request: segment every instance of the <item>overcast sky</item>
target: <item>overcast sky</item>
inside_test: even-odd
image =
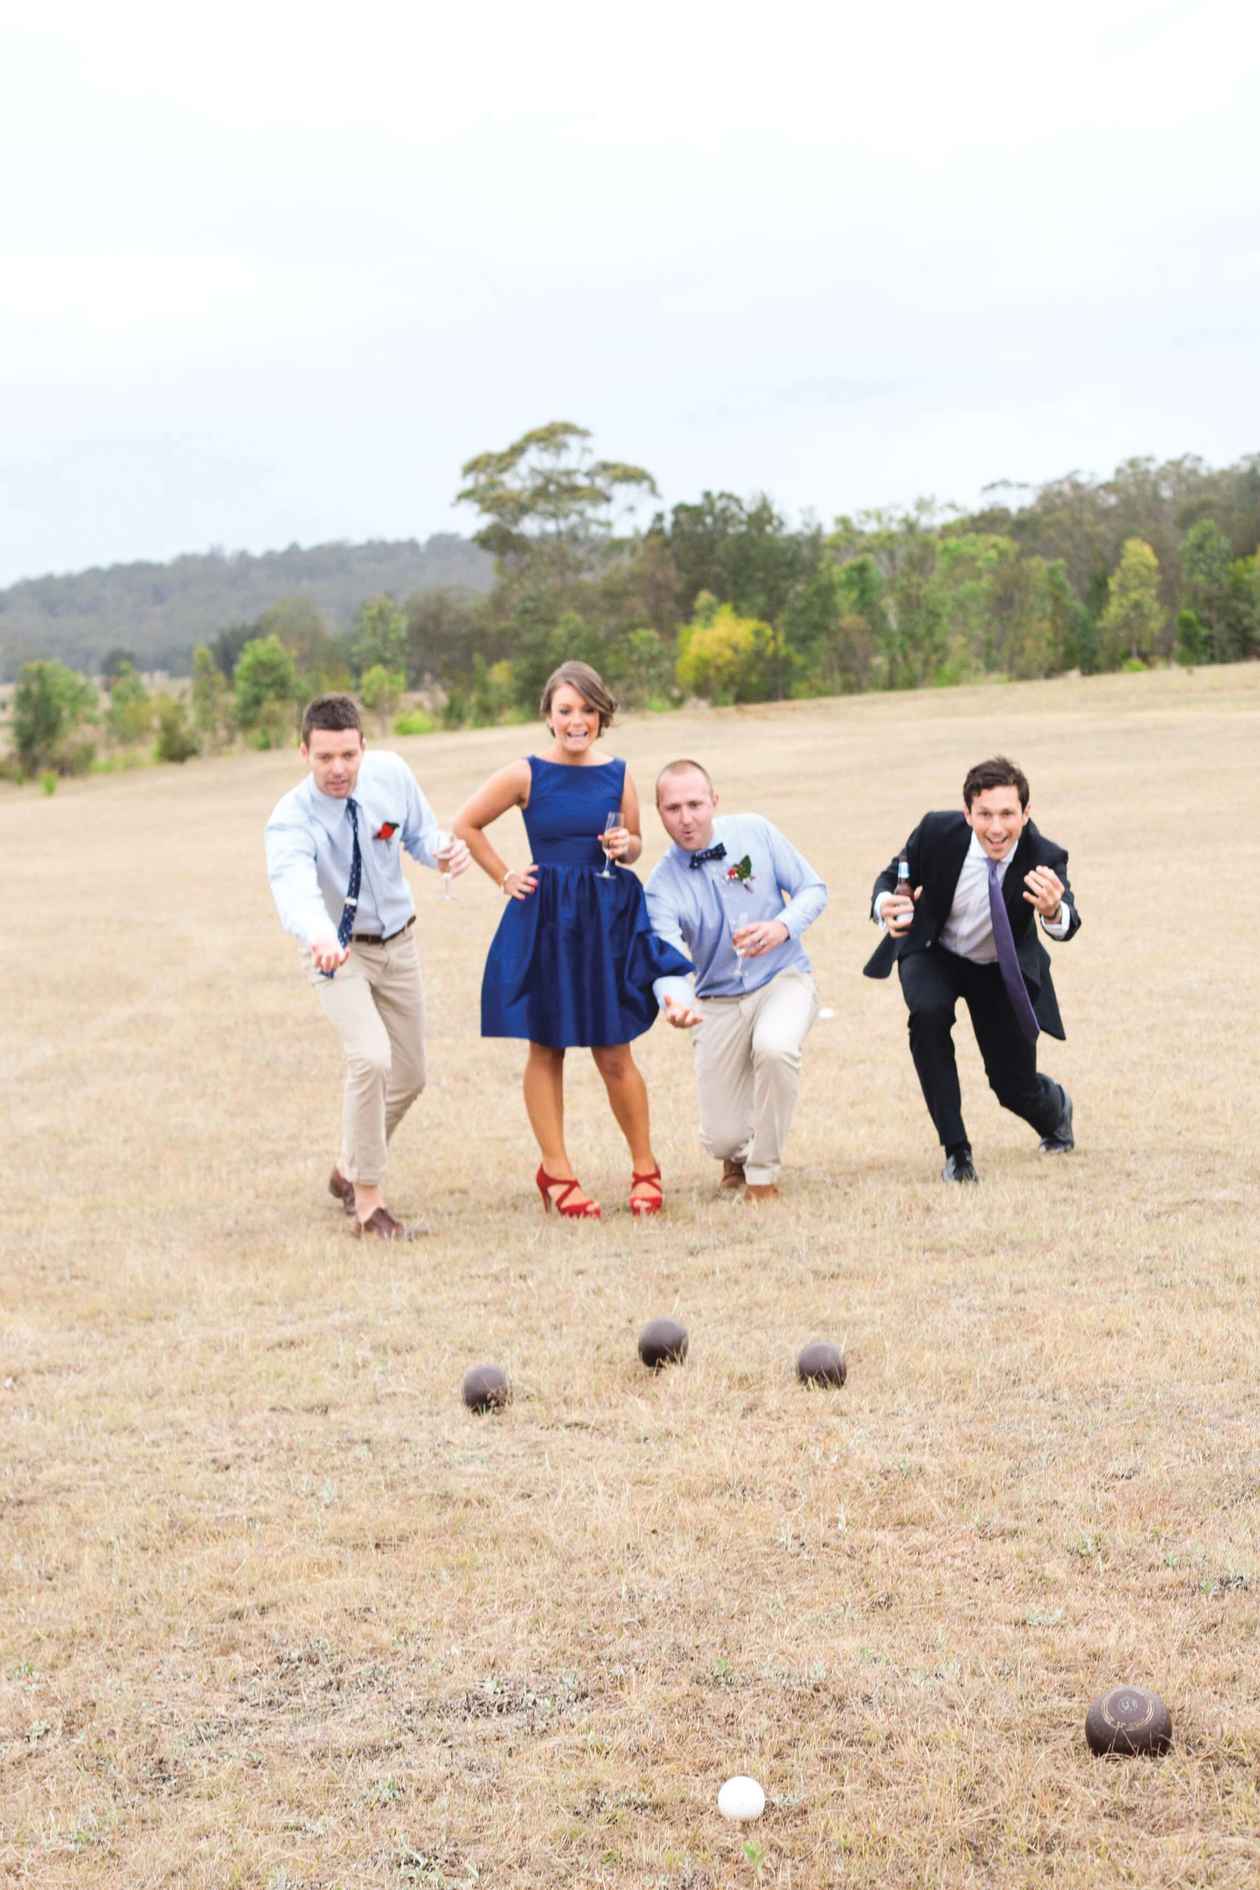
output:
[[[1102,475],[1128,455],[1196,453],[1218,465],[1260,449],[1256,386],[1260,314],[1260,39],[1256,8],[1223,1],[1069,0],[1035,8],[988,0],[869,6],[657,0],[416,5],[220,0],[214,7],[0,0],[0,156],[6,181],[0,240],[0,581],[134,558],[473,529],[473,516],[450,506],[463,460],[557,417],[591,427],[600,454],[646,465],[669,504],[711,488],[767,492],[795,517],[937,498],[972,503],[989,480],[1040,482],[1072,469]]]

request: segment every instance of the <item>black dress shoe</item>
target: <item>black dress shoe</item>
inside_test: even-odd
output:
[[[1073,1114],[1072,1100],[1064,1088],[1060,1087],[1062,1106],[1059,1119],[1051,1133],[1041,1138],[1039,1146],[1041,1152],[1049,1154],[1061,1154],[1069,1152],[1074,1148],[1074,1139],[1072,1126]]]
[[[955,1152],[948,1154],[941,1178],[944,1182],[967,1183],[977,1183],[979,1178],[974,1166],[970,1147],[965,1146]]]

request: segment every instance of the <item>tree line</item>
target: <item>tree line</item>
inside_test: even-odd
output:
[[[457,498],[479,515],[473,543],[493,560],[493,586],[483,594],[454,586],[364,599],[342,632],[309,597],[292,597],[198,645],[188,692],[148,705],[163,759],[244,740],[263,747],[291,741],[299,703],[327,688],[353,688],[380,724],[401,733],[533,717],[544,678],[566,657],[591,661],[626,706],[665,708],[694,696],[721,704],[961,683],[990,675],[1018,679],[1167,663],[1227,663],[1260,655],[1260,454],[1219,470],[1195,458],[1127,461],[1106,481],[1073,474],[1035,489],[989,488],[983,508],[969,513],[932,504],[836,519],[831,527],[788,519],[768,497],[712,492],[664,511],[651,473],[635,464],[597,458],[586,429],[558,421],[466,462]],[[83,766],[89,710],[70,670],[41,661],[25,665],[15,699],[13,741],[20,773]],[[111,651],[95,725],[119,740],[127,716],[145,718],[147,698],[132,651]],[[426,704],[398,713],[408,691]],[[66,705],[61,721],[48,707],[50,697]]]
[[[121,646],[132,652],[138,669],[187,676],[194,647],[231,624],[255,622],[273,605],[297,595],[316,601],[332,629],[344,632],[364,597],[388,593],[403,597],[432,586],[487,591],[493,580],[492,561],[463,535],[446,531],[422,540],[329,543],[257,554],[217,550],[181,556],[167,562],[137,561],[24,580],[0,590],[0,682],[13,680],[24,661],[51,656],[84,673],[99,674],[108,651]]]

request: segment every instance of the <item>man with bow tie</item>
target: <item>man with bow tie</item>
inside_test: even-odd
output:
[[[864,970],[868,977],[887,977],[896,961],[908,1016],[910,1048],[929,1113],[945,1153],[944,1182],[973,1183],[978,1179],[964,1119],[952,1034],[957,1001],[966,1002],[990,1087],[1001,1105],[1031,1124],[1044,1154],[1066,1154],[1074,1147],[1072,1102],[1065,1088],[1036,1069],[1036,1042],[1041,1030],[1061,1040],[1065,1036],[1045,950],[1037,935],[1036,918],[1047,938],[1066,943],[1082,924],[1067,879],[1067,851],[1041,834],[1029,817],[1029,781],[1007,757],[997,756],[972,766],[963,782],[963,810],[927,813],[874,885],[870,914],[886,933]]]
[[[387,1143],[426,1081],[423,1000],[414,928],[415,908],[400,862],[403,848],[421,864],[459,874],[470,863],[467,847],[440,834],[434,815],[411,770],[398,754],[366,750],[358,707],[351,697],[334,693],[314,700],[304,713],[300,753],[310,769],[306,779],[279,801],[266,826],[265,839],[268,877],[283,926],[300,941],[306,974],[342,1043],[345,1062],[341,1150],[327,1184],[361,1236],[388,1239],[412,1238],[414,1232],[390,1213],[382,1194]]]
[[[754,814],[717,815],[717,795],[706,768],[691,759],[679,759],[663,769],[656,783],[656,808],[673,844],[648,881],[645,895],[654,930],[695,964],[694,979],[663,977],[653,987],[667,1019],[677,1029],[694,1030],[701,1140],[707,1152],[724,1164],[720,1187],[756,1205],[777,1201],[783,1152],[799,1093],[801,1048],[818,1012],[815,984],[800,937],[827,906],[827,889],[821,878],[769,820]]]

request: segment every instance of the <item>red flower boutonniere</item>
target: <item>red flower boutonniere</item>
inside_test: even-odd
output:
[[[742,884],[751,890],[754,880],[750,856],[746,854],[742,859],[728,868],[726,874],[727,880],[734,884]]]
[[[384,821],[373,837],[378,840],[388,841],[392,839],[398,831],[399,823],[391,821]]]

